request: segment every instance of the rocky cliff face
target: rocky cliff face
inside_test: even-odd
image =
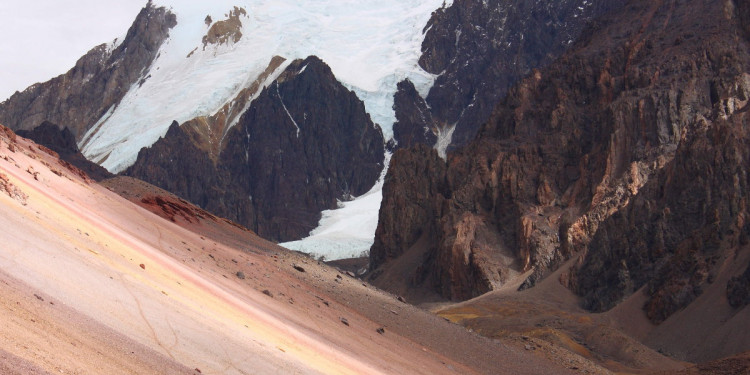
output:
[[[741,308],[750,305],[750,265],[743,274],[731,278],[727,286],[727,295],[730,305],[735,308]]]
[[[645,286],[645,292],[649,297],[644,307],[649,318],[657,324],[689,304],[716,278],[724,262],[736,256],[736,251],[743,251],[750,235],[747,201],[750,184],[748,169],[750,165],[750,138],[747,133],[747,116],[743,113],[731,116],[731,121],[719,119],[709,122],[697,122],[694,129],[685,129],[687,137],[681,142],[674,159],[643,187],[627,206],[601,223],[579,265],[571,270],[571,288],[584,296],[584,306],[593,311],[604,311],[613,307],[624,298]],[[742,289],[747,294],[747,287],[742,288],[742,277],[738,277],[727,286],[730,303],[738,307],[743,303]]]
[[[209,147],[212,140],[208,131],[200,131],[200,122],[181,127],[174,123],[164,137],[151,147],[140,151],[137,162],[124,173],[142,179],[180,196],[216,214],[233,220],[255,231],[263,237],[279,241],[295,240],[307,235],[317,224],[322,210],[335,208],[338,201],[365,193],[373,186],[383,168],[384,142],[380,129],[373,124],[359,99],[336,80],[328,66],[315,56],[292,63],[277,80],[265,88],[240,119],[238,124],[229,131],[219,147]]]
[[[382,207],[381,211],[373,248],[378,250],[370,253],[370,267],[374,269],[402,255],[409,248],[404,244],[414,244],[422,237],[432,238],[440,232],[435,219],[441,215],[442,203],[441,198],[448,194],[448,185],[445,179],[446,167],[435,151],[422,144],[416,144],[412,149],[398,149],[392,157],[400,162],[392,163],[384,182]],[[433,178],[412,178],[415,176],[429,176]],[[434,197],[434,202],[428,200]],[[395,211],[396,207],[403,208]]]
[[[750,61],[741,2],[663,2],[631,1],[622,11],[594,22],[569,52],[545,69],[535,71],[511,89],[470,144],[451,154],[443,165],[419,148],[399,151],[390,162],[394,176],[387,177],[376,242],[371,251],[372,275],[404,262],[402,255],[418,248],[425,254],[401,282],[431,288],[447,298],[461,300],[497,286],[525,271],[523,288],[530,287],[575,255],[581,261],[561,280],[584,297],[586,308],[599,311],[608,309],[644,285],[650,298],[645,308],[652,321],[659,322],[690,302],[720,270],[717,266],[740,250],[746,234],[747,140],[744,111],[748,102],[747,68]],[[444,183],[444,189],[422,193],[407,203],[390,197],[416,186],[430,186]],[[736,275],[726,292],[740,301],[743,275]],[[438,164],[429,170],[400,166],[421,165],[423,157]],[[436,234],[415,238],[420,228],[437,228]],[[418,217],[412,222],[401,218]]]
[[[0,104],[0,121],[15,130],[31,130],[46,121],[68,127],[78,141],[112,106],[116,106],[128,91],[130,87],[148,76],[147,68],[151,65],[162,43],[167,37],[170,29],[176,25],[176,17],[164,8],[157,8],[150,3],[142,10],[120,44],[112,50],[105,44],[96,47],[83,56],[70,71],[47,82],[33,85],[22,92],[18,92]]]
[[[572,45],[588,22],[598,16],[622,6],[624,0],[591,1],[585,0],[560,0],[543,2],[524,0],[504,1],[456,0],[450,7],[437,10],[425,28],[426,34],[422,47],[421,68],[439,76],[426,98],[415,96],[408,85],[401,84],[395,102],[396,116],[403,131],[394,134],[400,146],[407,147],[417,141],[434,146],[438,133],[454,146],[464,145],[472,139],[481,125],[487,121],[494,106],[506,93],[511,85],[530,73],[531,69],[547,65]],[[431,133],[430,137],[415,137],[411,135]]]

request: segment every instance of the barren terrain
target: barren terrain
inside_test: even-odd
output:
[[[75,168],[61,164],[52,152],[6,131],[0,141],[0,171],[3,175],[3,192],[0,196],[0,226],[3,230],[0,258],[0,350],[4,373],[53,373],[92,374],[96,373],[229,374],[288,373],[455,373],[565,373],[567,367],[500,341],[488,339],[403,302],[329,266],[278,247],[241,228],[146,185],[133,181],[110,181],[106,187],[82,178]],[[149,211],[114,193],[119,188],[137,202]]]

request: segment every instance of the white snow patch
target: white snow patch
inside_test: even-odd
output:
[[[438,129],[438,138],[435,147],[440,157],[445,160],[447,156],[447,150],[448,146],[452,143],[452,139],[454,132],[456,128],[456,124],[454,124],[446,129]]]
[[[443,0],[385,0],[374,2],[327,0],[302,2],[295,0],[217,0],[209,2],[173,2],[169,0],[155,0],[155,5],[164,5],[176,14],[178,23],[162,46],[155,62],[144,74],[145,83],[133,85],[110,117],[101,120],[100,130],[86,134],[80,146],[85,156],[92,160],[101,160],[106,156],[102,166],[113,172],[122,171],[134,162],[140,149],[151,145],[164,135],[173,121],[182,123],[196,117],[210,115],[227,103],[264,71],[273,56],[281,56],[290,61],[315,54],[329,65],[337,78],[362,99],[373,121],[380,125],[386,138],[391,138],[395,115],[392,108],[397,83],[406,78],[411,80],[422,95],[426,95],[435,77],[417,66],[424,35],[422,31],[432,12],[443,5]],[[204,21],[208,14],[215,21],[223,20],[234,6],[244,7],[248,16],[241,16],[243,38],[235,43],[203,47],[202,39],[208,28]]]
[[[296,241],[278,244],[288,249],[304,252],[318,258],[322,256],[327,260],[333,260],[367,256],[374,241],[374,237],[377,227],[379,210],[382,200],[382,191],[385,175],[392,155],[387,154],[385,160],[385,167],[378,181],[369,192],[348,202],[341,203],[339,209],[323,211],[319,226],[311,232],[309,237]]]

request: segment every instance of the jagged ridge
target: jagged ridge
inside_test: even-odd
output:
[[[238,222],[267,238],[279,241],[298,239],[308,234],[317,224],[321,210],[335,208],[337,200],[363,194],[375,183],[383,167],[384,141],[380,129],[373,124],[359,99],[336,80],[328,66],[315,56],[292,62],[278,79],[265,88],[226,136],[218,151],[205,148],[205,143],[196,136],[193,127],[181,127],[175,122],[166,135],[151,147],[140,151],[137,162],[124,174],[145,180],[187,199],[214,213]]]

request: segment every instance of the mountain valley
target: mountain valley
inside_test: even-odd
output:
[[[509,0],[415,0],[374,3],[223,0],[210,4],[149,0],[123,39],[95,47],[67,73],[14,94],[0,105],[0,224],[4,231],[0,263],[0,374],[92,373],[131,374],[363,373],[527,374],[750,374],[750,212],[747,199],[750,191],[750,1],[744,0]]]

